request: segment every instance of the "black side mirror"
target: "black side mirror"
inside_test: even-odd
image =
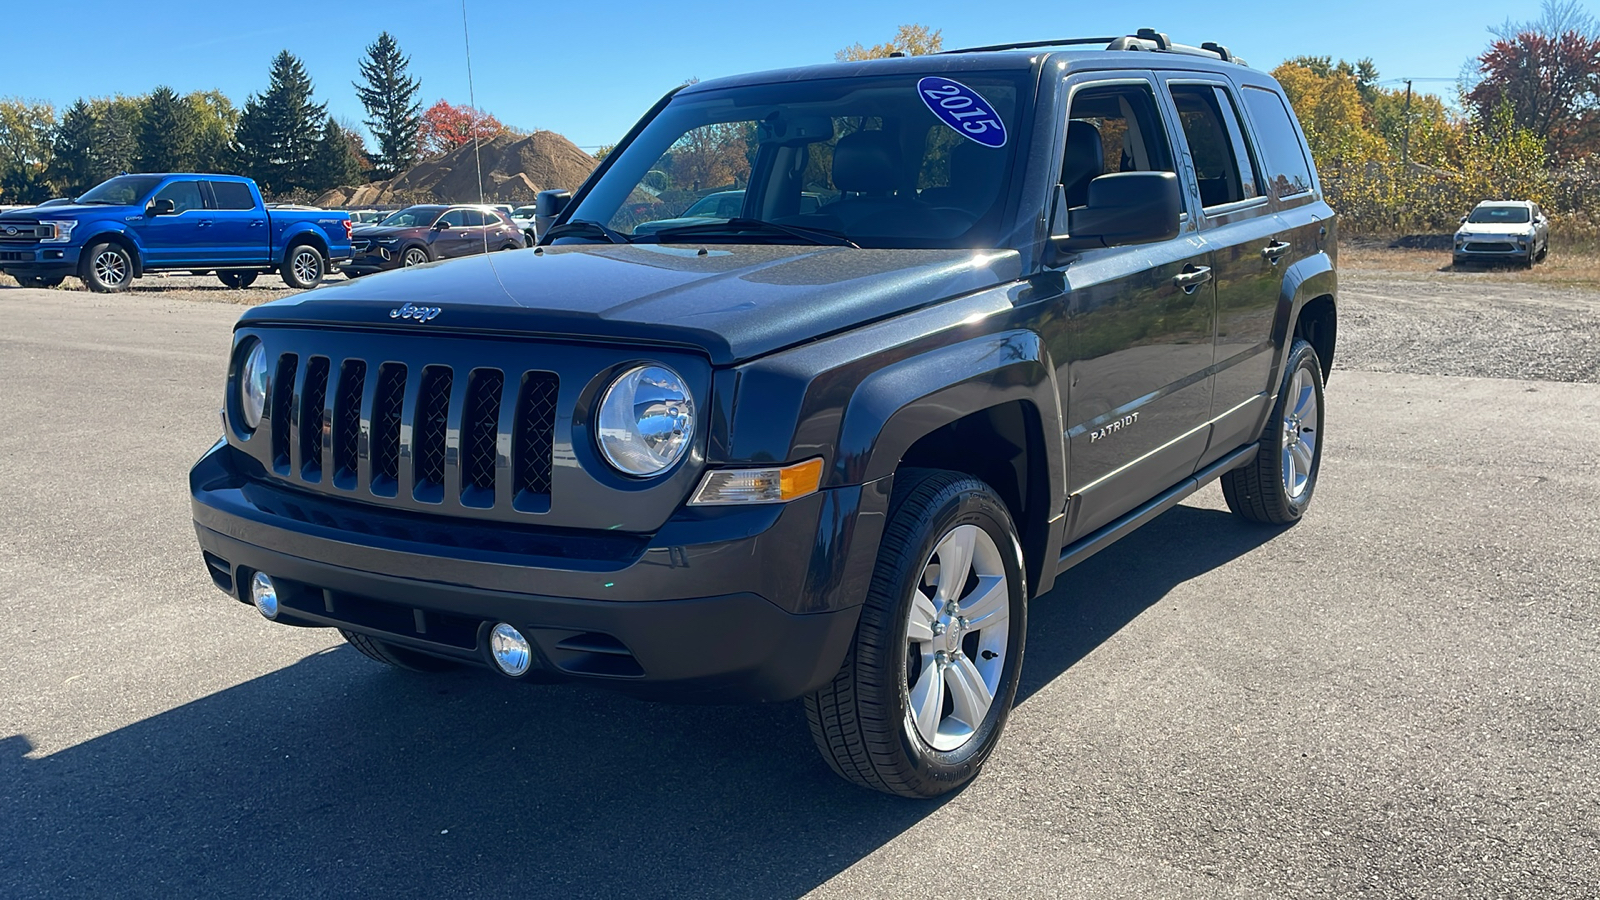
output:
[[[1466,215],[1462,215],[1458,221],[1461,224],[1465,224],[1469,217]]]
[[[155,216],[173,214],[175,211],[175,202],[170,199],[157,199],[152,201],[149,207],[149,214]]]
[[[536,195],[535,210],[535,233],[541,236],[554,224],[556,219],[562,214],[572,199],[572,191],[555,189],[541,191]]]
[[[437,222],[432,226],[434,230],[442,231],[451,229],[452,227],[451,223],[442,220]]]
[[[1058,251],[1075,252],[1097,248],[1143,244],[1169,240],[1178,237],[1182,212],[1181,193],[1177,176],[1170,172],[1124,172],[1099,176],[1089,183],[1086,205],[1067,210],[1065,217],[1069,234],[1052,236],[1051,242]],[[1057,206],[1064,206],[1064,194],[1058,191]]]

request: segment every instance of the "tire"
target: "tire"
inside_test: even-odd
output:
[[[425,248],[414,246],[406,248],[401,257],[401,268],[408,267],[417,265],[421,265],[431,261],[431,256]]]
[[[534,247],[537,243],[536,232],[530,229],[524,232],[525,244],[526,247]]]
[[[286,254],[284,264],[280,271],[280,277],[289,287],[299,290],[308,290],[317,286],[325,275],[327,270],[327,260],[318,248],[308,242],[290,246]]]
[[[347,642],[364,655],[377,662],[407,671],[422,673],[439,673],[452,671],[460,667],[459,663],[408,649],[359,633],[339,629],[340,633]]]
[[[1297,338],[1291,347],[1278,397],[1258,446],[1257,456],[1249,463],[1222,475],[1221,484],[1229,509],[1244,519],[1261,524],[1286,525],[1298,522],[1310,504],[1320,471],[1325,413],[1322,368],[1314,349],[1305,341]]]
[[[258,273],[254,271],[218,271],[217,276],[224,285],[230,288],[240,289],[249,287],[258,278]]]
[[[897,474],[888,522],[854,640],[836,677],[804,701],[815,746],[837,774],[860,786],[910,798],[931,798],[956,790],[974,778],[997,743],[1016,695],[1026,632],[1026,592],[1020,543],[1005,505],[987,484],[959,472],[907,469]],[[951,589],[937,574],[970,538],[961,570],[968,575]],[[981,614],[991,624],[970,627],[951,613]],[[953,591],[959,606],[938,606],[938,599]],[[960,621],[954,639],[944,625]],[[913,615],[926,639],[914,636]],[[980,705],[984,691],[992,697],[986,709]]]
[[[80,263],[80,277],[90,290],[99,293],[117,293],[127,290],[133,279],[134,265],[130,254],[122,245],[111,242],[100,242],[88,248]]]
[[[20,286],[25,288],[52,289],[63,283],[65,276],[57,275],[49,276],[17,276],[17,280]]]

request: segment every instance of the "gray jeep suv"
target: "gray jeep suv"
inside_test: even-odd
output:
[[[1030,603],[1051,590],[1059,575],[1215,480],[1242,518],[1282,527],[1305,514],[1320,476],[1326,379],[1336,339],[1335,222],[1281,88],[1216,45],[1185,48],[1150,30],[1115,40],[1047,42],[740,76],[677,89],[650,110],[577,192],[541,195],[541,246],[372,276],[252,308],[237,323],[222,436],[191,472],[195,529],[215,585],[283,625],[336,627],[360,653],[419,672],[472,663],[517,680],[568,680],[683,701],[803,701],[817,747],[834,771],[863,786],[915,798],[940,795],[972,779],[997,743],[1018,687]],[[732,184],[743,192],[731,214],[683,219],[685,209]]]

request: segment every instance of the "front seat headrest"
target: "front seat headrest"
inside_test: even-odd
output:
[[[896,136],[888,132],[877,130],[855,132],[840,139],[835,146],[832,171],[834,186],[842,191],[853,193],[886,194],[896,190],[901,168],[901,150]]]
[[[1087,204],[1088,185],[1090,181],[1104,173],[1104,149],[1100,131],[1094,123],[1079,118],[1069,122],[1064,158],[1062,184],[1065,190],[1067,205],[1072,208]]]

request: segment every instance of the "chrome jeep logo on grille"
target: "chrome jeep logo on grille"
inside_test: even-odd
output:
[[[400,307],[389,311],[389,317],[399,319],[411,319],[421,323],[427,322],[439,315],[443,310],[438,307],[417,306],[409,302]]]

